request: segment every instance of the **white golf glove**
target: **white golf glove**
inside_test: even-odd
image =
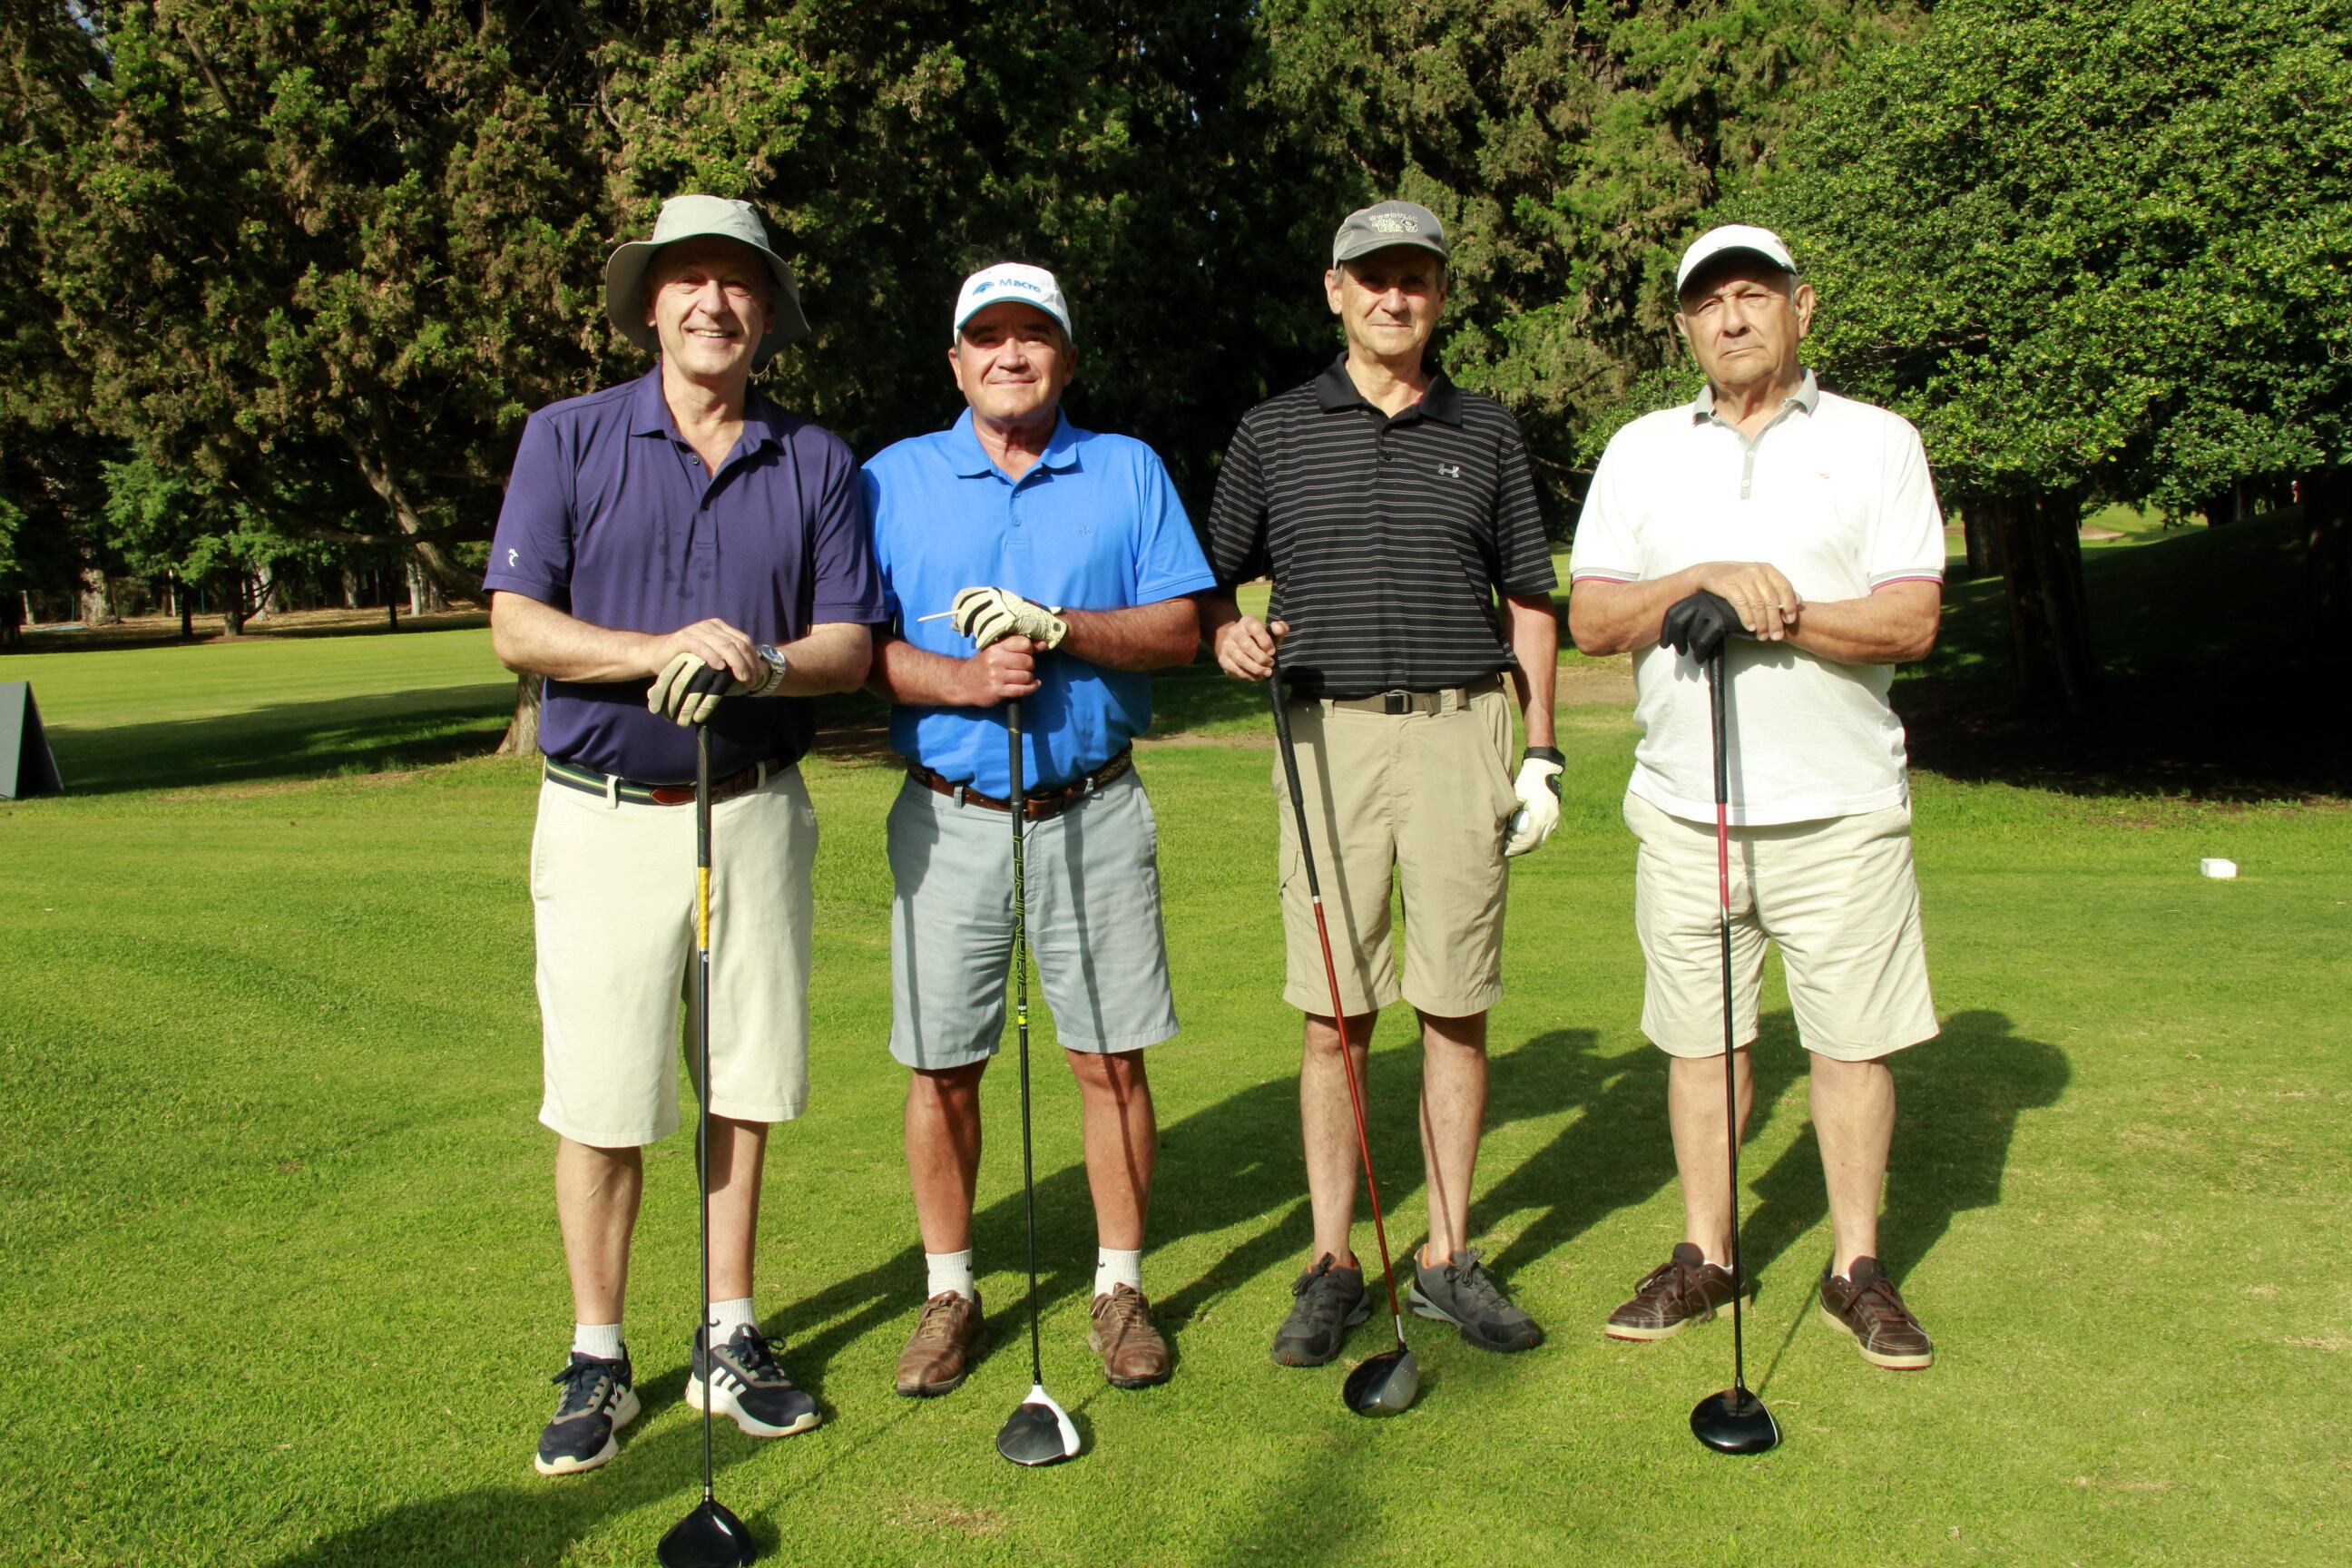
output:
[[[1560,815],[1559,779],[1564,770],[1564,757],[1553,747],[1530,747],[1521,763],[1513,786],[1520,805],[1509,820],[1505,856],[1517,857],[1540,847],[1556,829]]]
[[[958,593],[950,605],[951,625],[957,632],[971,638],[977,647],[983,647],[1008,636],[1020,635],[1049,649],[1058,647],[1069,632],[1068,625],[1055,612],[1002,588],[972,585]]]
[[[682,727],[706,723],[723,697],[758,697],[773,695],[781,687],[787,665],[782,650],[763,644],[758,649],[764,668],[761,679],[751,681],[739,680],[724,667],[709,667],[696,654],[682,652],[674,656],[654,680],[647,693],[648,711],[663,714]]]

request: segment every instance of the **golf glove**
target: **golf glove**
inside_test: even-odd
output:
[[[1560,814],[1559,779],[1564,770],[1564,756],[1553,747],[1529,747],[1520,765],[1513,788],[1520,804],[1509,820],[1505,856],[1517,857],[1540,847],[1557,827]]]
[[[981,648],[1006,637],[1019,635],[1050,649],[1057,647],[1068,634],[1068,626],[1056,612],[999,587],[972,585],[960,592],[950,603],[951,624],[955,630],[971,639]]]
[[[759,680],[746,681],[736,679],[727,668],[709,666],[697,655],[684,652],[675,655],[650,686],[646,700],[649,711],[660,713],[683,727],[706,723],[723,697],[759,697],[774,695],[780,689],[787,668],[784,654],[772,646],[761,645],[758,649],[764,669]]]
[[[1711,592],[1700,589],[1673,605],[1664,615],[1658,647],[1682,652],[1702,665],[1716,655],[1728,636],[1751,637],[1729,601]]]

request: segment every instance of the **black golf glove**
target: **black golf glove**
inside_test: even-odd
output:
[[[1727,636],[1752,637],[1740,621],[1738,612],[1727,600],[1711,591],[1698,590],[1670,606],[1664,618],[1658,646],[1683,653],[1703,664],[1719,652]]]

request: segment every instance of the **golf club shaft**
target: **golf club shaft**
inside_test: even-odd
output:
[[[701,1434],[705,1502],[714,1500],[711,1436],[711,1390],[709,1330],[710,1215],[709,1137],[710,1123],[710,926],[711,816],[708,731],[698,724],[696,728],[697,945],[698,1116],[697,1161],[700,1211],[700,1325],[698,1331],[703,1352],[704,1392]]]
[[[1331,998],[1332,1012],[1356,1129],[1397,1340],[1401,1346],[1404,1343],[1402,1316],[1369,1144],[1366,1107],[1355,1070],[1319,884],[1306,821],[1302,788],[1279,670],[1267,678],[1279,748],[1288,787],[1315,921]]]
[[[1042,1385],[1042,1356],[1039,1338],[1036,1260],[1036,1237],[1026,980],[1024,833],[1026,814],[1025,773],[1020,700],[1013,699],[1006,704],[1011,787],[1009,802],[1013,828],[1013,942],[1014,1009],[1018,1051],[1023,1139],[1024,1183],[1033,1384]]]
[[[1740,1131],[1737,1101],[1733,959],[1728,860],[1727,707],[1727,698],[1724,652],[1719,647],[1707,662],[1713,742],[1718,865],[1719,914],[1728,1180],[1732,1216],[1729,1259],[1733,1288],[1732,1305],[1735,1342],[1735,1389],[1744,1393],[1744,1340],[1741,1297],[1744,1289],[1739,1241],[1738,1164]]]

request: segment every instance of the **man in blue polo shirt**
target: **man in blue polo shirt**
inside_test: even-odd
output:
[[[882,608],[849,450],[838,438],[751,389],[753,368],[805,331],[793,279],[748,204],[694,195],[665,204],[650,240],[621,246],[606,266],[606,312],[617,331],[660,363],[635,382],[538,410],[525,426],[487,572],[495,651],[509,668],[546,677],[540,738],[546,758],[531,861],[545,1089],[540,1120],[557,1133],[557,1204],[575,1305],[573,1348],[534,1464],[551,1476],[597,1468],[616,1452],[614,1435],[639,1409],[622,1327],[631,1236],[643,1184],[641,1148],[677,1129],[679,1000],[693,952],[695,722],[709,728],[713,806],[709,1325],[695,1333],[687,1397],[766,1437],[816,1426],[817,1405],[784,1376],[753,1315],[753,1252],[767,1124],[798,1116],[805,1102],[814,814],[795,765],[813,738],[808,696],[853,689],[866,678]]]
[[[1129,746],[1150,723],[1149,669],[1190,662],[1198,640],[1195,595],[1215,584],[1159,458],[1137,440],[1078,429],[1059,410],[1074,363],[1069,312],[1051,272],[1010,263],[983,269],[964,283],[952,318],[950,367],[969,408],[950,430],[895,444],[865,465],[865,492],[896,633],[877,642],[871,689],[893,702],[891,742],[910,767],[887,824],[894,879],[892,1053],[912,1071],[905,1115],[906,1154],[929,1273],[925,1305],[896,1374],[900,1394],[940,1395],[961,1384],[982,1331],[971,1253],[971,1220],[980,1150],[979,1081],[1003,1030],[1003,986],[1013,939],[1006,700],[1024,703],[1028,936],[1062,1047],[1081,1087],[1086,1158],[1099,1245],[1089,1340],[1115,1386],[1143,1387],[1165,1380],[1171,1362],[1141,1290],[1140,1261],[1157,1133],[1141,1049],[1176,1033],[1159,903],[1155,822]]]

